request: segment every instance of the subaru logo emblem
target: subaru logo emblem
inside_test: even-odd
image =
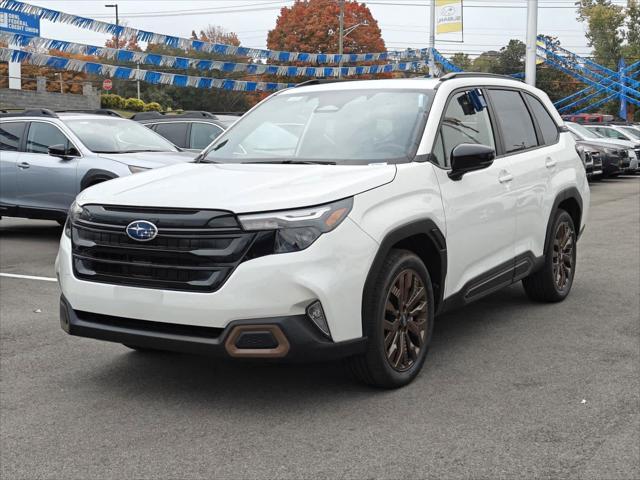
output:
[[[152,240],[157,236],[158,232],[158,228],[152,223],[148,221],[142,220],[138,220],[130,223],[126,228],[126,233],[128,237],[134,240],[139,241],[148,241]]]

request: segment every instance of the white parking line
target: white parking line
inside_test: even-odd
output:
[[[56,278],[49,277],[45,277],[26,275],[6,273],[1,273],[0,271],[0,277],[5,277],[23,279],[35,280],[53,282],[57,282]]]

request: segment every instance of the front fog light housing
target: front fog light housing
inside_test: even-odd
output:
[[[321,330],[324,335],[330,338],[331,336],[330,332],[324,311],[320,302],[316,300],[312,303],[306,308],[306,314],[309,319],[315,324],[317,328]]]
[[[352,197],[334,202],[317,206],[294,210],[242,215],[238,217],[243,228],[248,231],[275,231],[274,253],[283,253],[299,251],[308,247],[320,236],[335,229],[348,216],[353,204]]]

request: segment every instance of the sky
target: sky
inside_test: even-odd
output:
[[[280,8],[294,4],[292,0],[118,0],[120,20],[135,28],[182,37],[189,37],[192,30],[198,31],[210,24],[219,25],[238,34],[243,46],[265,48],[267,32],[274,27]],[[512,38],[524,40],[526,25],[526,0],[464,0],[464,43],[454,43],[446,40],[460,40],[459,34],[437,37],[436,46],[444,55],[460,51],[476,56],[486,50],[497,50]],[[428,46],[429,0],[372,0],[366,3],[379,24],[388,50],[400,50],[410,47],[419,48]],[[559,37],[564,47],[581,55],[588,55],[590,51],[582,24],[576,20],[574,0],[539,0],[538,33]],[[72,0],[27,0],[28,3],[115,23],[114,9],[105,7],[105,3],[115,3],[115,0],[102,1]],[[74,42],[102,45],[106,39],[105,35],[43,20],[41,26],[41,36]],[[624,0],[612,0],[618,4],[625,5]]]

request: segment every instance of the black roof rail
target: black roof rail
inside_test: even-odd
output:
[[[215,119],[217,118],[213,113],[205,111],[184,111],[183,113],[176,115],[183,118],[208,118]]]
[[[0,113],[0,117],[46,117],[57,118],[58,116],[55,112],[49,109],[43,108],[36,109],[26,109],[23,111],[14,112],[6,111],[6,113]]]
[[[511,76],[505,75],[486,72],[450,72],[441,77],[439,77],[439,81],[445,81],[457,78],[476,77],[483,77],[494,78],[507,79],[517,81],[519,81]]]
[[[140,112],[135,114],[130,118],[133,120],[143,120],[162,117],[163,113],[156,111],[149,111],[147,112]]]
[[[114,110],[106,109],[66,109],[64,110],[56,110],[56,112],[61,113],[80,113],[100,115],[111,116],[120,118],[124,117]]]
[[[150,111],[148,112],[140,112],[133,115],[131,119],[136,121],[153,119],[166,118],[209,118],[216,121],[217,117],[213,113],[205,111],[185,111],[181,113],[151,111]]]

